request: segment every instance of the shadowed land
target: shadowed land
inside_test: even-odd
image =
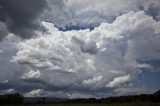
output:
[[[12,106],[16,105],[21,106],[75,106],[73,105],[80,106],[160,106],[160,90],[152,94],[145,94],[135,95],[123,96],[111,97],[98,99],[94,98],[83,99],[76,99],[54,98],[38,97],[28,98],[24,97],[18,93],[12,94],[1,95],[0,98],[0,103],[1,105]]]
[[[20,106],[160,106],[160,103],[122,103],[118,104],[112,103],[113,104],[100,103],[102,104],[96,103],[97,104],[90,103],[86,104],[88,103],[84,104],[78,103],[79,104],[75,104],[71,103],[73,104],[69,103],[71,104],[67,104],[61,103],[63,104],[29,104],[17,105]],[[4,105],[7,106],[18,106],[16,105]]]

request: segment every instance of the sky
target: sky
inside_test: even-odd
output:
[[[99,98],[112,96],[140,94],[150,94],[160,89],[160,18],[160,0],[80,0],[0,0],[0,94],[19,92],[26,97],[40,97],[73,98]]]

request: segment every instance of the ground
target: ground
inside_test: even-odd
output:
[[[38,104],[26,105],[28,104],[24,105],[4,105],[7,106],[160,106],[160,103],[122,103],[120,104]]]

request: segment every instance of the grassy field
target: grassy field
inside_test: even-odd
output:
[[[7,106],[160,106],[160,103],[122,103],[120,104],[39,104],[25,105],[4,105]]]

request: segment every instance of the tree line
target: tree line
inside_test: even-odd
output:
[[[0,104],[22,104],[23,102],[23,95],[19,94],[21,93],[16,93],[14,94],[10,94],[0,95]]]

